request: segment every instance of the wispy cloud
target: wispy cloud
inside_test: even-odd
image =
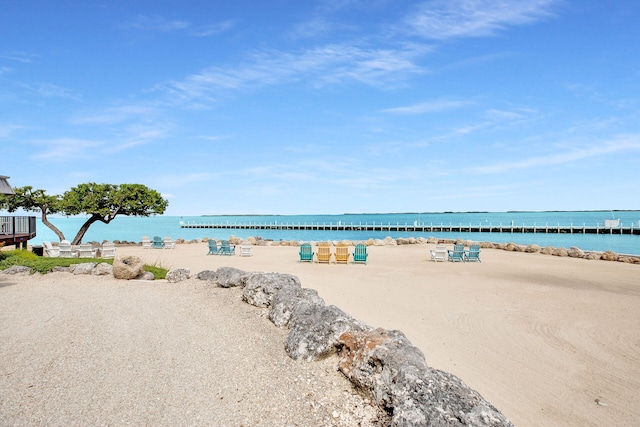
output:
[[[625,151],[633,151],[640,150],[640,135],[626,135],[597,144],[579,147],[563,152],[556,153],[546,156],[531,157],[523,160],[508,162],[501,162],[491,165],[474,167],[470,170],[475,173],[488,174],[504,173],[509,171],[560,165],[572,163],[590,158],[605,156]]]
[[[106,108],[101,112],[93,114],[81,114],[71,119],[71,123],[76,124],[112,124],[119,123],[141,118],[148,118],[154,116],[158,112],[157,108],[146,105],[126,105]]]
[[[458,109],[464,108],[475,104],[472,101],[444,99],[438,99],[402,107],[397,107],[383,110],[382,112],[398,114],[416,114],[435,113]]]
[[[415,35],[429,39],[441,40],[453,38],[491,36],[510,26],[528,24],[553,15],[553,8],[559,4],[559,0],[430,0],[422,3],[406,20],[409,30]]]
[[[46,83],[32,83],[30,84],[22,84],[21,86],[29,92],[43,98],[56,98],[72,100],[77,100],[82,99],[80,95],[68,89],[54,84]]]
[[[370,49],[360,46],[348,44],[331,44],[295,53],[275,50],[253,53],[244,64],[207,68],[180,81],[174,81],[156,87],[172,96],[174,100],[189,101],[200,98],[213,100],[216,94],[226,90],[242,90],[302,81],[312,85],[338,84],[356,81],[373,86],[389,84],[393,84],[409,75],[424,72],[415,62],[415,58],[424,53],[418,46],[406,46],[400,50],[386,49]]]
[[[184,32],[189,36],[203,37],[210,36],[222,33],[231,29],[235,26],[235,20],[227,20],[199,26],[194,26],[191,22],[184,20],[170,20],[160,16],[151,16],[139,15],[134,18],[123,25],[124,28],[130,28],[143,31],[168,33],[171,32]]]
[[[28,63],[32,63],[37,56],[29,53],[21,52],[11,52],[7,53],[0,53],[0,59],[3,59],[16,62]]]
[[[220,22],[193,28],[191,32],[192,36],[203,37],[210,36],[222,33],[227,31],[231,29],[235,26],[236,22],[232,20],[226,20]]]
[[[188,21],[178,20],[171,20],[158,16],[149,16],[139,15],[124,24],[124,28],[131,28],[148,31],[153,31],[168,32],[187,29],[191,26]]]
[[[42,148],[36,150],[31,158],[35,160],[56,161],[61,162],[94,157],[95,150],[105,143],[101,141],[73,138],[57,138],[55,139],[41,140],[35,141],[35,145]]]

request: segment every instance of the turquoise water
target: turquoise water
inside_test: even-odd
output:
[[[492,225],[539,226],[603,226],[605,219],[620,219],[621,226],[639,228],[640,211],[578,211],[573,212],[508,212],[438,213],[376,214],[313,215],[280,216],[276,215],[250,216],[158,216],[145,218],[135,217],[118,217],[109,224],[94,223],[84,237],[83,241],[123,240],[139,242],[142,236],[155,236],[190,239],[209,237],[225,239],[232,235],[242,238],[258,235],[264,239],[310,241],[333,240],[366,240],[370,238],[399,237],[430,237],[484,241],[525,244],[537,244],[541,246],[569,247],[576,246],[586,250],[606,251],[611,250],[619,253],[640,255],[640,235],[607,235],[507,233],[392,232],[271,230],[220,229],[180,229],[180,222],[236,224],[256,223],[265,224],[371,224],[478,225]],[[51,217],[51,221],[71,240],[86,219],[82,218]],[[58,240],[54,233],[37,220],[37,237],[31,243]]]

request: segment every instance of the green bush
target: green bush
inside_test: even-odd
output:
[[[42,257],[26,250],[13,250],[9,251],[0,251],[0,271],[15,265],[25,266],[31,268],[33,272],[39,272],[44,274],[52,271],[54,267],[69,267],[69,265],[89,262],[113,264],[113,259],[108,259],[96,258],[92,259],[82,258],[58,258]],[[154,265],[145,265],[145,271],[153,273],[156,279],[165,279],[168,270],[160,266]]]
[[[0,260],[0,269],[3,270],[15,265],[25,266],[31,268],[33,272],[39,272],[44,274],[52,271],[54,267],[69,267],[70,265],[88,262],[88,259],[76,258],[56,258],[42,257],[26,250],[12,250],[2,252],[5,258]],[[112,264],[114,259],[92,259],[91,262],[99,263],[104,262]]]

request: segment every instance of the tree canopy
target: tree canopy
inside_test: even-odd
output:
[[[66,239],[64,234],[47,219],[49,214],[60,213],[68,216],[85,214],[89,216],[73,239],[72,244],[79,244],[87,231],[92,224],[98,221],[108,224],[118,215],[133,216],[147,216],[164,213],[168,205],[168,201],[163,198],[160,193],[141,184],[108,184],[86,183],[72,188],[61,195],[47,195],[45,190],[34,190],[30,186],[14,188],[15,196],[0,196],[0,205],[11,212],[21,208],[26,211],[37,211],[41,212],[43,224],[50,228],[62,240]]]

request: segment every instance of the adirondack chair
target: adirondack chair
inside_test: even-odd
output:
[[[367,264],[367,256],[368,258],[367,247],[363,244],[357,244],[354,249],[353,256],[353,263],[362,263]]]
[[[62,240],[59,245],[59,256],[62,257],[68,258],[77,257],[77,252],[73,251],[72,248],[71,243],[67,240]]]
[[[479,257],[480,249],[480,245],[475,244],[470,246],[469,251],[465,251],[465,260],[471,262],[476,261],[481,262],[480,258]]]
[[[329,245],[327,244],[322,244],[318,247],[317,258],[317,262],[320,263],[330,263],[331,257],[331,249]]]
[[[457,245],[454,245],[454,249],[448,251],[448,256],[449,260],[453,262],[457,262],[459,261],[464,262],[465,260],[464,256],[465,254],[464,245],[459,244],[455,244]]]
[[[164,243],[161,237],[157,236],[154,236],[153,241],[152,248],[155,249],[161,249],[164,247]]]
[[[52,245],[51,242],[45,241],[43,243],[44,251],[44,255],[48,257],[59,257],[60,253],[59,252],[59,248]]]
[[[116,249],[113,242],[112,242],[107,241],[102,244],[101,253],[101,258],[115,258],[115,255]]]
[[[212,239],[208,241],[208,245],[209,251],[207,255],[218,255],[219,250],[217,242],[214,240]]]
[[[177,243],[168,236],[166,236],[163,241],[165,250],[166,249],[175,249]]]
[[[299,262],[313,262],[313,258],[314,254],[311,244],[307,243],[304,243],[300,245],[299,252]]]
[[[81,258],[94,258],[96,253],[91,244],[87,243],[83,244],[80,244],[78,250],[78,257]]]
[[[338,263],[342,263],[347,264],[350,255],[348,250],[348,246],[344,245],[339,245],[336,247],[335,256],[335,262]]]
[[[234,255],[235,253],[235,245],[230,245],[229,241],[225,240],[224,240],[222,241],[221,242],[221,246],[219,252],[220,255]]]
[[[252,246],[248,245],[241,245],[240,248],[240,256],[243,257],[248,257],[252,256]]]
[[[435,262],[442,261],[444,262],[447,261],[448,254],[446,246],[437,245],[435,250],[431,250],[431,260]]]
[[[149,236],[143,236],[141,241],[143,249],[150,249],[152,246],[152,242]]]

